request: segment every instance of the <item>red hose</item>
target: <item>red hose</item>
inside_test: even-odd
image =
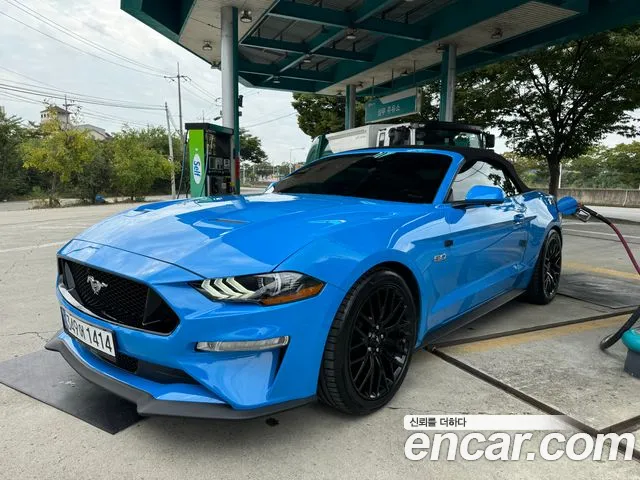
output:
[[[640,319],[640,307],[638,307],[627,321],[615,332],[602,339],[599,345],[600,349],[604,351],[620,340],[625,332],[631,329]],[[637,273],[640,275],[640,266],[636,260],[626,240],[620,231],[610,220],[585,206],[581,205],[578,207],[587,212],[592,216],[606,224],[615,232],[626,251]]]
[[[626,251],[637,273],[640,275],[640,266],[636,260],[626,240],[623,236],[619,229],[609,219],[586,207],[580,204],[580,208],[586,211],[590,214],[609,226],[615,232]]]
[[[612,223],[608,224],[614,231],[617,235],[625,249],[634,267],[640,276],[640,267],[637,262],[629,246],[628,245],[626,240],[621,233],[617,227]]]

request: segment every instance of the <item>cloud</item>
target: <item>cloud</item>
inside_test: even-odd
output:
[[[4,12],[35,28],[37,32],[4,16],[0,16],[0,42],[5,48],[0,49],[0,65],[44,84],[36,82],[0,69],[0,82],[38,85],[42,88],[57,88],[67,92],[162,106],[166,100],[177,125],[178,121],[177,83],[161,77],[175,75],[178,61],[183,74],[192,80],[183,82],[183,122],[201,121],[204,112],[205,120],[211,122],[219,115],[220,107],[213,99],[221,96],[221,80],[219,71],[211,69],[206,63],[119,9],[119,0],[89,0],[82,2],[70,2],[66,0],[27,0],[19,2],[12,0],[2,7]],[[307,147],[312,140],[298,128],[291,93],[241,87],[240,91],[245,97],[240,126],[266,123],[250,128],[250,132],[261,139],[264,149],[273,163],[288,163],[290,152],[295,161],[304,160],[305,150],[289,151],[293,147]],[[118,131],[126,120],[135,125],[166,125],[164,111],[144,111],[82,104],[83,122],[91,123],[111,131]],[[8,113],[33,121],[38,120],[41,106],[11,98],[0,89],[0,105],[4,105]],[[86,42],[68,35],[10,4],[22,4],[65,29],[83,38]],[[133,64],[91,46],[91,42],[134,60],[138,64]],[[49,38],[44,34],[52,36],[76,47],[72,47]],[[269,120],[289,115],[275,122],[265,123]],[[147,67],[155,69],[151,75]],[[34,100],[44,99],[28,96]]]

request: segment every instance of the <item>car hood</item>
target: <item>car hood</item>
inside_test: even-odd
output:
[[[379,222],[388,235],[411,213],[416,213],[416,205],[342,197],[314,195],[264,194],[246,197],[240,196],[212,197],[156,203],[141,206],[110,218],[88,229],[77,237],[82,240],[110,246],[174,264],[207,278],[268,272],[272,270],[289,256],[318,237],[328,235],[339,229],[355,227],[364,223]],[[426,213],[425,206],[421,205],[421,214]]]

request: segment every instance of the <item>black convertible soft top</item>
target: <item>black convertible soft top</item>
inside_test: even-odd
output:
[[[426,145],[413,146],[409,145],[398,147],[375,147],[363,149],[359,149],[356,151],[366,150],[379,151],[405,149],[416,150],[424,149],[427,150],[438,150],[458,153],[464,157],[466,161],[483,160],[502,167],[509,172],[512,178],[516,183],[520,190],[524,192],[531,191],[524,183],[517,173],[512,163],[504,157],[496,153],[492,150],[466,147],[459,147],[436,145],[432,146]],[[340,152],[346,154],[350,152]]]

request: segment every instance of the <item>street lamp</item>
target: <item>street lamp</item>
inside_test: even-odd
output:
[[[295,150],[303,150],[307,148],[305,147],[291,147],[290,150],[290,155],[289,159],[290,169],[291,171],[292,157],[292,152]]]

